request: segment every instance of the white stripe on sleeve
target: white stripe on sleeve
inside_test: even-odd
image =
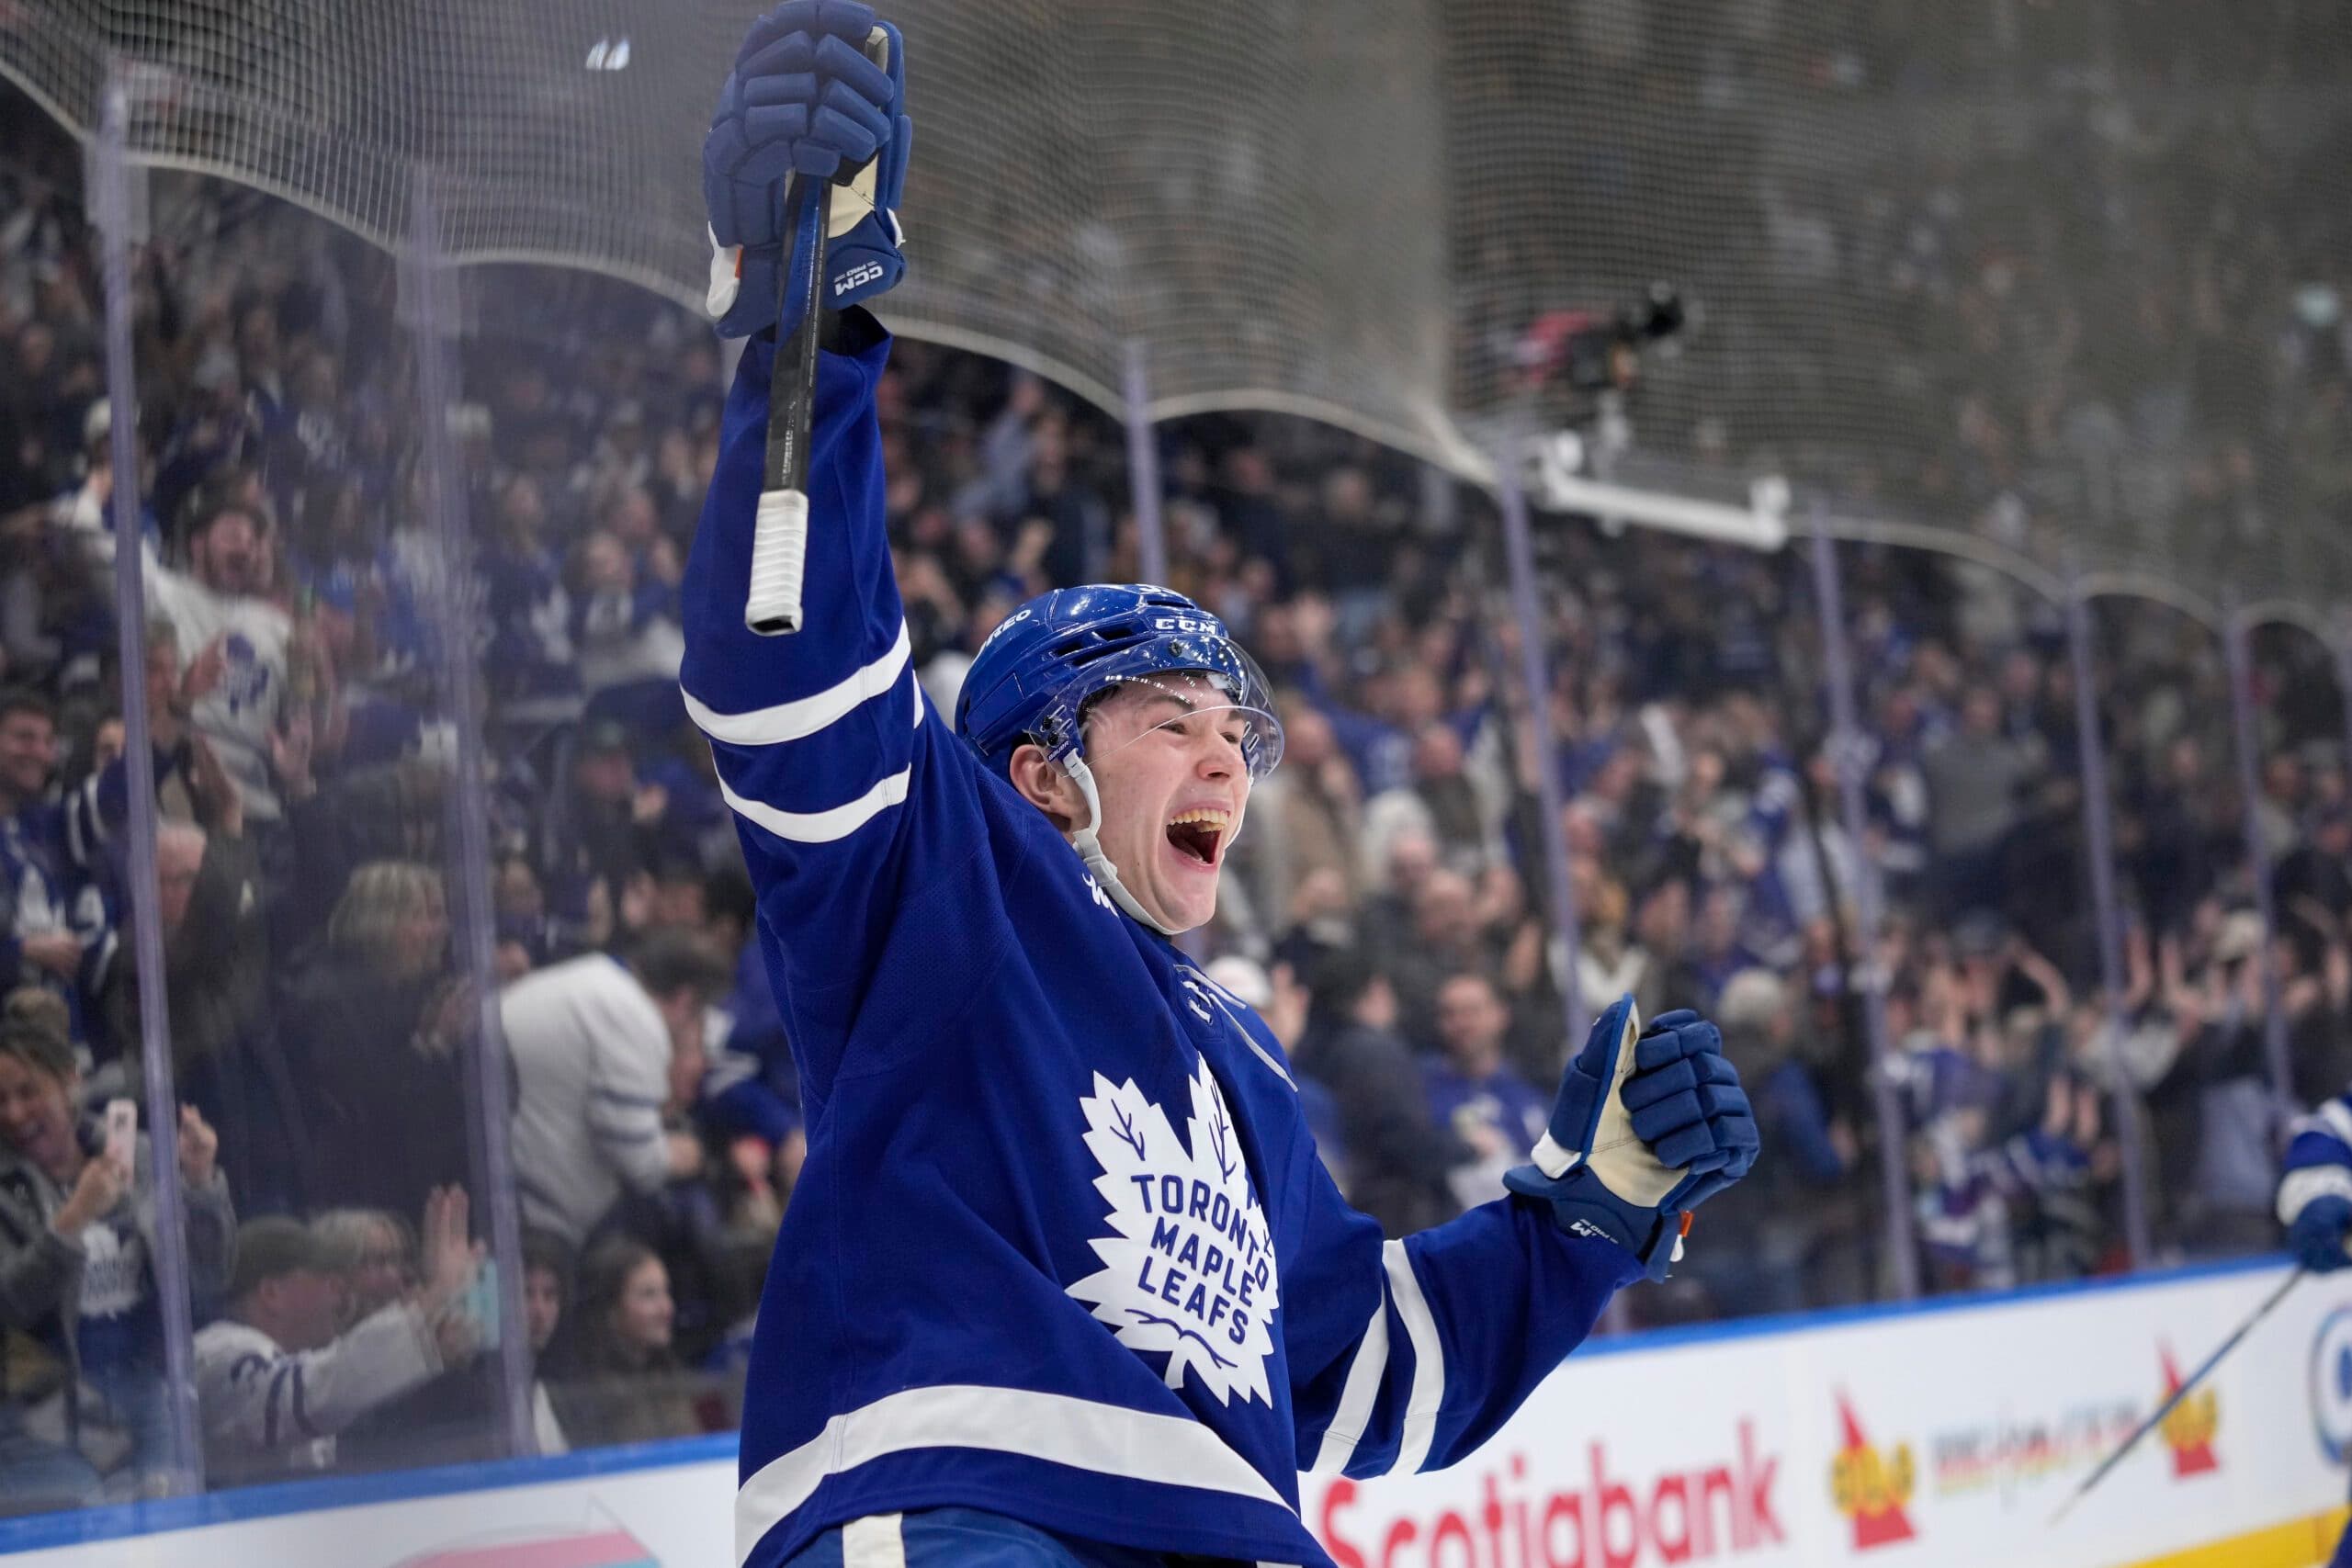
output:
[[[1309,1471],[1317,1474],[1342,1473],[1352,1456],[1379,1390],[1388,1358],[1387,1291],[1384,1285],[1347,1373],[1340,1400]]]
[[[1402,1240],[1385,1242],[1383,1258],[1391,1294],[1415,1355],[1415,1365],[1403,1427],[1400,1450],[1393,1473],[1417,1473],[1427,1461],[1444,1393],[1443,1353],[1439,1333]]]
[[[2277,1211],[2280,1224],[2291,1225],[2302,1208],[2320,1196],[2336,1196],[2352,1199],[2352,1170],[2341,1165],[2330,1164],[2301,1168],[2287,1173],[2281,1180],[2278,1193]]]
[[[711,739],[740,745],[770,745],[799,739],[820,731],[867,701],[887,692],[906,670],[910,655],[910,637],[903,620],[890,650],[831,687],[802,698],[741,714],[722,714],[709,708],[689,694],[684,694],[685,707],[694,721]]]
[[[749,822],[791,842],[822,843],[839,840],[887,809],[903,803],[909,791],[912,773],[910,766],[886,777],[858,799],[821,812],[792,813],[741,796],[721,779],[720,789],[729,806]]]
[[[2347,1109],[2341,1099],[2331,1099],[2322,1105],[2313,1115],[2321,1125],[2319,1129],[2338,1139],[2348,1146],[2352,1146],[2352,1109]]]

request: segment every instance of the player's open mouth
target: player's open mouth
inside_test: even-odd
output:
[[[1179,813],[1167,825],[1166,837],[1179,856],[1205,867],[1214,868],[1231,823],[1231,813],[1213,807],[1200,807]]]

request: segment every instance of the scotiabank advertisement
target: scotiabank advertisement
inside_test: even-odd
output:
[[[1754,1338],[1596,1357],[1554,1376],[1506,1429],[1471,1459],[1447,1472],[1361,1482],[1309,1478],[1303,1500],[1310,1521],[1341,1568],[1630,1568],[1636,1564],[1812,1565],[1825,1503],[1820,1487],[1798,1468],[1798,1407],[1777,1367],[1758,1377],[1759,1339]]]
[[[1564,1366],[1481,1452],[1451,1471],[1419,1476],[1306,1480],[1302,1507],[1340,1568],[2320,1568],[2341,1529],[2352,1439],[2352,1281],[2306,1280],[2089,1495],[2060,1516],[2067,1498],[2285,1276],[2281,1266],[1963,1306],[1826,1320],[1799,1329],[1592,1345]],[[730,1568],[733,1464],[718,1447],[705,1443],[495,1469],[560,1478],[406,1496],[355,1499],[346,1483],[283,1490],[268,1511],[240,1516],[240,1495],[81,1517],[77,1540],[61,1521],[0,1521],[0,1551],[41,1568],[183,1568],[334,1562],[337,1568]]]
[[[1875,1568],[2315,1568],[2327,1562],[2341,1521],[2352,1442],[2352,1285],[2308,1280],[2088,1495],[2060,1516],[2067,1498],[2285,1276],[2281,1268],[1824,1324],[1803,1330],[1581,1354],[1559,1371],[1488,1448],[1452,1471],[1409,1478],[1307,1483],[1309,1518],[1342,1568],[1630,1568],[1861,1564]]]

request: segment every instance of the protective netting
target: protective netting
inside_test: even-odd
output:
[[[1560,312],[1615,308],[1662,277],[1690,300],[1695,321],[1668,353],[1649,355],[1633,412],[1638,439],[1619,476],[1685,490],[1725,470],[1773,469],[1837,496],[1843,513],[1926,521],[2051,570],[2141,573],[2186,596],[2306,596],[2341,591],[2346,559],[2326,532],[2346,515],[2344,304],[2352,229],[2344,171],[2352,153],[2352,11],[2304,4],[1925,4],[1764,0],[1670,5],[1489,0],[1453,39],[1446,89],[1462,184],[1455,222],[1476,246],[1460,287],[1456,409],[1480,412],[1528,401],[1567,418],[1577,399],[1557,350]]]
[[[889,305],[899,328],[1026,361],[1101,402],[1114,402],[1127,340],[1146,343],[1162,410],[1250,402],[1293,405],[1427,449],[1444,429],[1435,34],[1417,0],[1375,0],[1345,8],[1221,1],[1185,7],[1181,28],[1158,7],[1046,0],[976,6],[913,0],[887,9],[907,32],[918,140],[906,203],[917,266]],[[389,243],[407,230],[413,171],[431,167],[448,253],[460,262],[540,257],[594,266],[698,304],[708,268],[696,161],[710,104],[753,7],[718,0],[495,7],[434,0],[358,8],[175,0],[51,0],[33,25],[0,29],[0,63],[80,134],[96,125],[108,56],[131,62],[133,154],[264,186]]]
[[[713,85],[742,31],[745,9],[720,6],[488,6],[454,0],[401,0],[364,6],[322,6],[297,0],[45,0],[0,20],[0,64],[81,136],[96,130],[109,62],[120,61],[130,96],[129,148],[138,161],[224,175],[302,202],[388,245],[408,232],[414,172],[432,168],[447,249],[464,260],[537,256],[597,267],[685,297],[699,267],[700,199],[691,164]]]
[[[1768,469],[1827,496],[1845,533],[1901,525],[2052,574],[2081,570],[2210,609],[2227,595],[2313,610],[2352,590],[2340,526],[2352,502],[2346,335],[2352,153],[2352,11],[2307,0],[1935,4],[1905,0],[1498,0],[1147,6],[1136,0],[906,1],[918,138],[907,197],[916,265],[888,311],[899,329],[1021,359],[1110,404],[1128,341],[1147,345],[1155,412],[1278,405],[1334,419],[1476,474],[1498,430],[1590,417],[1615,316],[1661,278],[1680,291],[1689,324],[1646,350],[1618,479],[1724,495]],[[430,166],[454,256],[560,258],[695,299],[704,271],[695,154],[715,86],[751,7],[715,0],[491,6],[435,0],[353,8],[281,0],[46,0],[0,24],[0,63],[78,130],[92,126],[108,58],[130,63],[136,154],[273,188],[386,242],[405,231],[413,171]]]

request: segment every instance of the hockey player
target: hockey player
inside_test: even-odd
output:
[[[2303,1267],[2315,1273],[2331,1273],[2352,1263],[2352,1091],[2329,1100],[2294,1124],[2278,1194],[2277,1211],[2287,1229],[2288,1248]],[[2352,1527],[2348,1527],[2330,1561],[2329,1568],[2352,1568]]]
[[[736,1522],[743,1563],[1144,1564],[1212,1558],[1328,1563],[1297,1510],[1299,1469],[1367,1475],[1449,1465],[1481,1444],[1579,1341],[1619,1286],[1667,1269],[1690,1210],[1753,1163],[1755,1124],[1713,1026],[1679,1012],[1638,1028],[1628,998],[1607,1010],[1566,1076],[1545,1134],[1502,1199],[1400,1241],[1346,1207],[1319,1166],[1282,1048],[1254,1012],[1196,969],[1167,939],[1210,919],[1226,853],[1283,741],[1262,676],[1212,615],[1155,586],[1057,590],[1017,609],[968,671],[953,728],[924,701],[890,564],[876,396],[890,342],[857,304],[901,276],[896,207],[910,144],[899,34],[845,0],[791,0],[754,25],[728,81],[704,151],[721,331],[752,335],[725,412],[721,453],[684,583],[688,708],[710,739],[758,893],[758,931],[799,1069],[809,1152],[768,1274],[749,1371]],[[866,165],[835,195],[810,457],[803,630],[765,639],[744,629],[745,593],[784,274],[808,265],[814,207],[786,191],[786,171],[822,180]]]

